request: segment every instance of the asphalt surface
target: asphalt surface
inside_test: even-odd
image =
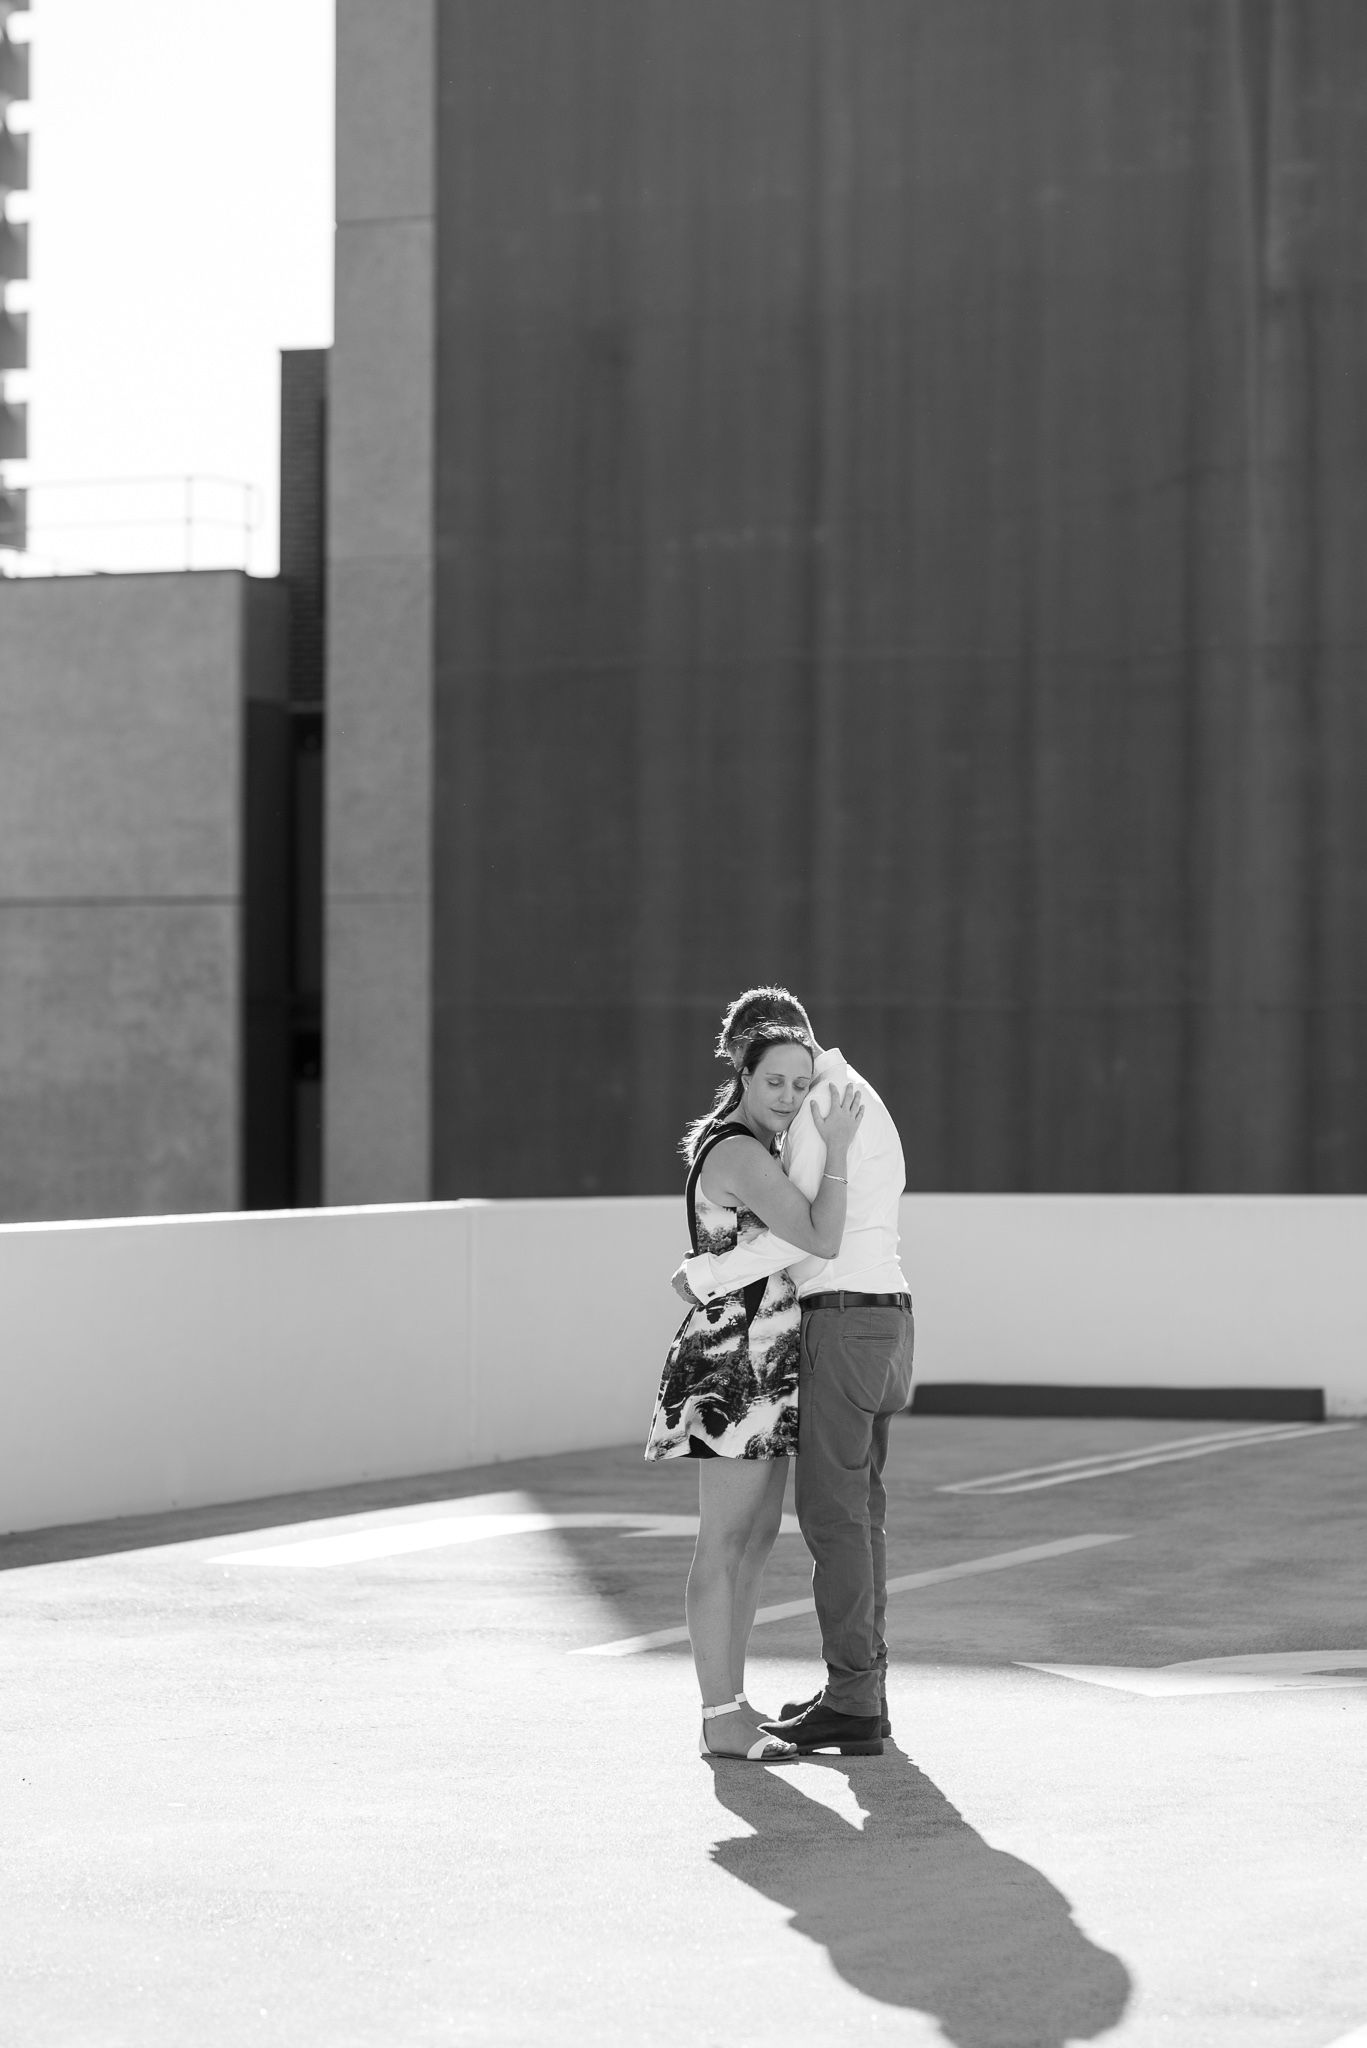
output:
[[[1367,2023],[1367,1427],[1252,1439],[1219,1425],[908,1418],[896,1424],[890,1468],[890,1575],[920,1579],[890,1600],[892,1742],[882,1759],[825,1759],[782,1770],[703,1763],[687,1645],[585,1655],[679,1625],[697,1476],[688,1465],[645,1466],[637,1446],[280,1501],[1,1540],[0,2037],[6,2048],[236,2048],[236,2044],[724,2044],[953,2043],[958,2048],[1049,2048],[1098,2039],[1143,2048],[1329,2048]],[[804,1611],[757,1628],[749,1691],[770,1707],[818,1680],[816,1622]],[[765,1606],[803,1601],[810,1577],[799,1535],[783,1535],[766,1580]],[[940,1490],[1025,1468],[1099,1458],[1018,1492]],[[1240,1442],[1166,1462],[1133,1462],[1139,1450],[1236,1433]]]

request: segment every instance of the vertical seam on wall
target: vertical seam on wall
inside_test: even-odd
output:
[[[468,1462],[472,1464],[480,1462],[480,1436],[481,1420],[478,1393],[479,1380],[477,1346],[478,1315],[477,1290],[478,1263],[476,1237],[479,1219],[479,1208],[473,1204],[468,1211],[469,1229],[466,1238],[466,1334]]]
[[[442,9],[435,4],[430,17],[431,93],[429,108],[428,210],[429,242],[428,286],[429,346],[428,407],[430,453],[427,516],[427,769],[425,967],[425,1117],[423,1174],[427,1200],[435,1197],[436,1136],[437,994],[436,864],[437,854],[437,610],[436,571],[439,456],[438,419],[439,394],[440,192]],[[473,1248],[470,1277],[473,1289]]]
[[[234,920],[233,982],[229,1000],[233,1034],[233,1123],[232,1198],[235,1209],[245,1209],[247,1188],[247,1048],[248,994],[247,979],[248,857],[249,642],[247,609],[250,593],[245,575],[233,585],[234,602],[231,608],[235,702],[233,711],[237,726],[237,743],[234,752],[235,786],[232,815],[238,842],[235,851],[237,901]]]

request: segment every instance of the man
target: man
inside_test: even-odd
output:
[[[833,1261],[817,1261],[765,1230],[721,1255],[703,1254],[683,1261],[674,1282],[685,1298],[704,1303],[786,1267],[794,1277],[802,1307],[796,1507],[801,1530],[814,1559],[813,1587],[829,1680],[811,1701],[789,1703],[767,1728],[807,1751],[837,1746],[845,1754],[880,1754],[890,1730],[886,1704],[886,1496],[883,1480],[891,1419],[910,1399],[914,1331],[911,1301],[898,1259],[898,1212],[905,1181],[904,1158],[895,1125],[879,1096],[836,1050],[821,1050],[812,1034],[816,1055],[813,1088],[782,1142],[785,1170],[811,1200],[825,1167],[825,1149],[810,1114],[853,1081],[865,1105],[865,1116],[849,1153],[847,1215],[840,1251]],[[811,1028],[805,1009],[787,991],[775,990],[767,1010],[773,1021]]]

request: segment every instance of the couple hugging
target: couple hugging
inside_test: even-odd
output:
[[[687,1584],[686,1614],[703,1705],[702,1754],[777,1764],[826,1747],[848,1754],[879,1754],[890,1731],[886,1703],[884,1470],[890,1420],[910,1399],[913,1341],[912,1306],[898,1259],[898,1209],[906,1175],[900,1141],[886,1106],[837,1051],[819,1047],[804,1007],[784,988],[758,988],[739,996],[724,1016],[717,1049],[736,1072],[685,1135],[686,1203],[693,1252],[672,1278],[691,1310],[669,1350],[647,1445],[647,1459],[699,1459],[700,1532]],[[797,1519],[814,1561],[813,1588],[828,1676],[824,1690],[768,1719],[745,1698],[744,1665],[763,1572],[780,1525],[789,1458],[795,1457]]]

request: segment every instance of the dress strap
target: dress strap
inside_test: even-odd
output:
[[[708,1153],[726,1139],[736,1135],[749,1136],[753,1135],[734,1123],[727,1122],[714,1127],[701,1141],[688,1175],[686,1186],[686,1207],[693,1255],[699,1252],[695,1200],[699,1175]],[[762,1277],[742,1289],[745,1328],[748,1332],[765,1293],[768,1281]]]
[[[722,1142],[732,1137],[750,1135],[743,1127],[728,1122],[714,1127],[701,1141],[690,1168],[686,1183],[685,1198],[692,1250],[695,1257],[699,1251],[695,1204],[696,1190],[701,1169],[709,1153]]]

